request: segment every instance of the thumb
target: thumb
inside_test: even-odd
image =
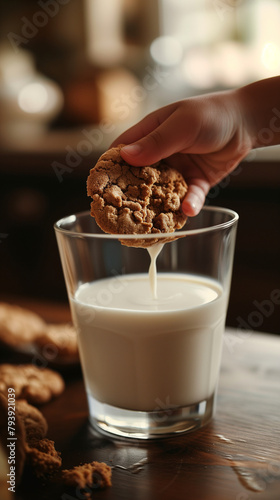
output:
[[[190,138],[187,133],[185,124],[179,122],[175,112],[164,121],[141,138],[125,146],[121,150],[121,155],[126,162],[134,166],[142,166],[152,164],[183,150],[187,147]]]
[[[136,166],[142,166],[156,163],[162,159],[167,157],[174,152],[174,148],[168,146],[166,142],[166,137],[164,133],[160,130],[156,129],[146,136],[134,143],[124,146],[121,150],[121,154],[122,158],[130,164]]]

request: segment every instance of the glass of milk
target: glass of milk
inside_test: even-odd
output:
[[[94,427],[104,432],[120,436],[145,439],[161,437],[194,430],[206,424],[213,416],[220,365],[222,342],[229,296],[238,214],[228,209],[213,207],[205,207],[198,216],[188,219],[183,229],[175,233],[156,235],[161,241],[168,236],[178,238],[164,243],[160,241],[148,249],[125,246],[123,241],[133,238],[143,239],[143,235],[111,235],[103,233],[87,211],[63,218],[54,225],[73,319],[77,330],[80,356],[88,400],[90,420]],[[146,240],[156,236],[145,235]]]

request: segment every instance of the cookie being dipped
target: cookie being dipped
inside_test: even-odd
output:
[[[120,152],[122,145],[107,150],[99,159],[96,164],[91,170],[87,180],[87,194],[92,197],[91,208],[91,214],[95,219],[97,224],[104,232],[112,234],[123,234],[141,235],[154,234],[155,238],[144,238],[122,239],[121,243],[127,246],[144,247],[150,246],[160,241],[155,235],[163,233],[171,233],[183,227],[187,218],[181,210],[181,204],[187,192],[188,188],[183,176],[177,170],[166,165],[162,162],[141,167],[134,167],[130,165],[121,157]],[[174,238],[160,239],[161,243]]]

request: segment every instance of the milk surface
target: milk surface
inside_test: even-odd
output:
[[[81,359],[87,392],[100,402],[126,409],[148,411],[175,406],[185,406],[205,400],[213,394],[217,381],[219,370],[227,300],[220,285],[214,281],[187,274],[157,273],[157,299],[150,286],[148,274],[125,275],[97,281],[80,286],[71,302],[72,315],[78,331]]]

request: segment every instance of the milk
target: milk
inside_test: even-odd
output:
[[[160,244],[161,243],[157,243],[147,248],[150,257],[149,278],[152,295],[153,299],[157,299],[157,275],[156,262],[157,258],[161,251],[164,245],[164,243]]]
[[[125,275],[101,280],[81,285],[71,301],[72,315],[77,328],[82,366],[88,395],[103,403],[126,409],[147,411],[174,406],[187,406],[207,399],[214,393],[219,371],[227,299],[221,287],[217,282],[193,275],[166,273],[157,273],[157,293],[151,289],[148,274]]]

